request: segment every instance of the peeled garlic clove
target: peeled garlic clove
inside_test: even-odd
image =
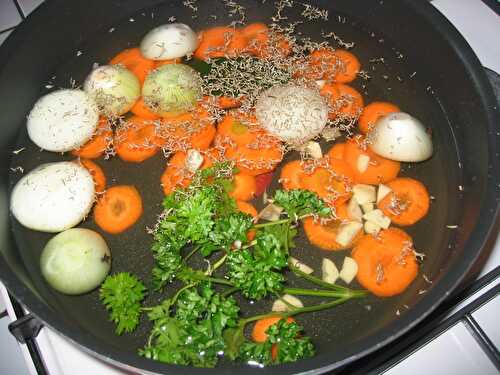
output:
[[[396,112],[383,116],[378,119],[369,135],[370,139],[369,147],[377,154],[381,156],[392,160],[406,162],[416,162],[423,161],[431,157],[433,152],[433,147],[431,138],[425,127],[419,120],[408,114],[403,112]]]

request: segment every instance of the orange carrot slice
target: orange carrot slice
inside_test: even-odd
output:
[[[256,181],[255,176],[240,172],[234,175],[232,183],[233,185],[233,190],[228,194],[232,197],[237,200],[244,201],[248,201],[254,198],[256,194]]]
[[[358,234],[354,238],[351,243],[344,246],[340,244],[336,241],[338,233],[342,226],[342,220],[337,219],[328,221],[322,225],[319,221],[315,221],[311,216],[303,221],[304,229],[306,235],[311,243],[324,250],[333,251],[344,250],[353,247],[360,240],[363,235],[363,230],[360,230]],[[345,208],[337,211],[347,211],[347,209]]]
[[[171,118],[163,118],[160,126],[157,130],[157,145],[171,151],[186,151],[190,149],[205,150],[209,148],[216,133],[216,129],[209,117],[208,113],[200,108],[194,111],[185,113]]]
[[[416,278],[418,271],[418,267],[414,253],[412,241],[411,237],[402,230],[395,228],[390,228],[380,232],[376,237],[369,235],[363,236],[353,250],[352,256],[358,265],[357,279],[360,284],[374,294],[381,297],[387,297],[396,295],[402,293],[411,283]]]
[[[113,133],[110,125],[107,119],[102,117],[99,120],[98,126],[94,135],[89,141],[79,148],[71,151],[71,154],[82,158],[93,159],[98,158],[103,155],[106,150],[111,146],[113,139]]]
[[[420,181],[410,178],[396,178],[386,184],[393,190],[378,203],[378,207],[397,225],[406,226],[413,225],[424,217],[428,212],[430,204],[430,199],[428,191]]]
[[[333,147],[328,151],[327,155],[331,158],[334,159],[343,160],[344,157],[345,143],[337,143],[333,145]]]
[[[289,162],[283,166],[280,176],[280,182],[285,190],[300,189],[302,186],[302,180],[304,176],[304,172],[302,166],[302,162],[299,160],[295,160]]]
[[[136,116],[133,116],[126,121],[117,131],[115,137],[115,148],[118,155],[122,160],[130,162],[139,163],[154,156],[158,152],[159,148],[155,143],[156,141],[156,126],[149,121]]]
[[[200,42],[194,54],[198,59],[205,60],[209,58],[228,57],[235,57],[241,55],[247,45],[247,40],[238,29],[228,27],[215,27],[201,32],[199,35]]]
[[[344,83],[348,83],[352,81],[356,78],[361,66],[359,61],[355,55],[345,50],[340,49],[336,50],[330,49],[320,49],[312,52],[309,58],[309,67],[306,76],[311,79],[318,80],[326,80],[330,82]]]
[[[90,172],[92,176],[94,181],[96,193],[101,193],[105,190],[106,184],[106,178],[104,172],[100,166],[89,159],[83,159],[83,158],[78,161]]]
[[[139,98],[131,109],[131,113],[141,118],[150,120],[154,120],[159,119],[159,116],[151,111],[148,106],[144,103],[142,96],[141,98]]]
[[[164,194],[167,195],[173,192],[177,187],[187,187],[191,182],[192,177],[194,176],[195,172],[189,170],[186,164],[187,153],[183,152],[176,152],[170,159],[164,172],[161,177],[161,184]],[[204,154],[204,161],[200,168],[202,169],[209,168],[212,164],[211,160]]]
[[[400,162],[390,160],[377,155],[367,147],[363,136],[358,135],[345,143],[344,159],[351,168],[354,173],[354,179],[356,183],[373,184],[386,183],[396,178],[400,170]],[[368,168],[364,171],[360,171],[359,161],[360,156],[369,158]]]
[[[254,342],[265,342],[268,336],[266,332],[269,327],[279,322],[282,318],[279,316],[271,316],[273,317],[264,318],[257,321],[254,326],[252,332],[252,338]],[[292,317],[288,317],[286,320],[287,324],[295,321]]]
[[[333,120],[340,116],[350,118],[358,118],[363,109],[364,103],[363,99],[360,93],[350,86],[338,83],[331,84],[325,84],[320,91],[320,94],[328,100],[330,109],[329,112],[329,118]]]
[[[400,108],[392,103],[386,102],[372,102],[365,107],[362,112],[358,120],[358,125],[359,129],[362,133],[367,134],[371,129],[377,120],[381,117],[385,115],[390,113],[399,112]]]
[[[110,60],[109,64],[113,65],[116,64],[120,64],[124,66],[134,74],[139,80],[142,85],[148,73],[155,68],[155,62],[156,61],[144,58],[142,55],[139,48],[130,48],[122,51]]]
[[[98,200],[94,209],[94,219],[97,225],[103,230],[109,233],[115,234],[120,233],[128,229],[135,224],[142,214],[143,210],[142,200],[140,194],[134,186],[124,185],[118,185],[107,189],[103,195]]]

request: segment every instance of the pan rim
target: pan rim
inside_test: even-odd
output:
[[[461,266],[461,274],[458,278],[450,273],[444,275],[440,282],[421,302],[424,313],[416,317],[409,313],[401,319],[399,324],[391,324],[392,332],[384,332],[383,338],[376,346],[370,345],[363,350],[358,350],[341,361],[330,363],[320,355],[312,359],[288,365],[279,366],[283,371],[306,372],[314,366],[313,372],[325,372],[342,366],[362,357],[391,342],[410,330],[432,312],[456,288],[473,266],[474,262],[478,259],[485,244],[493,233],[495,221],[499,218],[500,209],[496,200],[498,193],[498,181],[486,185],[486,193],[480,211],[478,220],[475,225],[467,242],[464,247],[469,249],[471,241],[478,244],[474,257],[457,263],[455,267]],[[141,368],[128,365],[114,358],[120,358],[120,352],[113,347],[99,348],[102,352],[97,352],[90,348],[99,346],[94,336],[85,333],[58,320],[56,316],[20,281],[4,260],[0,256],[0,268],[3,283],[16,298],[26,303],[32,314],[41,319],[46,325],[60,334],[86,352],[116,366],[132,371],[140,369],[144,372]],[[487,127],[489,131],[495,130],[494,123],[500,116],[498,109],[494,109],[495,103],[493,92],[479,61],[463,38],[458,32],[429,2],[417,2],[406,0],[406,4],[432,24],[438,32],[448,35],[448,41],[450,45],[458,55],[461,63],[465,65],[473,80],[478,92],[480,101],[488,117]],[[493,139],[489,139],[488,152],[488,161],[493,170],[493,178],[500,176],[498,161],[495,157],[498,146]],[[157,366],[148,365],[149,368],[157,367],[174,369],[180,373],[190,373],[207,372],[206,368],[202,370],[190,367],[172,366],[161,364]],[[16,39],[20,40],[27,26],[22,24],[13,32],[7,43],[13,46]],[[138,357],[129,362],[139,365],[145,363],[144,359]],[[49,7],[53,3],[45,3],[41,7]],[[36,17],[39,9],[30,17]],[[71,337],[80,337],[78,342]],[[264,372],[273,371],[268,368]],[[495,207],[492,213],[491,207]]]

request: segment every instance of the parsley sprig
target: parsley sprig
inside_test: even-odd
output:
[[[212,167],[198,172],[189,187],[176,190],[164,199],[162,213],[155,228],[152,249],[155,265],[152,271],[152,289],[163,294],[174,279],[181,283],[181,287],[170,297],[153,307],[142,306],[147,290],[136,277],[127,273],[121,273],[108,277],[101,287],[101,300],[110,313],[110,320],[116,323],[116,334],[133,331],[139,324],[141,313],[145,313],[152,324],[152,329],[146,344],[139,352],[142,356],[167,363],[203,367],[215,367],[222,352],[232,360],[251,361],[266,365],[294,361],[314,355],[314,349],[311,340],[302,334],[302,328],[296,323],[287,323],[284,319],[269,328],[267,342],[254,344],[245,338],[244,332],[247,325],[259,319],[279,315],[283,318],[330,308],[354,298],[364,297],[365,293],[322,281],[314,276],[305,274],[289,263],[289,255],[294,246],[298,220],[311,215],[325,217],[331,215],[330,208],[315,194],[306,190],[275,191],[273,203],[284,208],[281,218],[277,221],[254,224],[252,216],[239,212],[234,201],[228,194],[231,189],[232,166],[226,164],[216,164]],[[233,295],[239,293],[246,298],[257,301],[271,295],[289,294],[322,297],[328,299],[321,303],[294,309],[281,313],[276,312],[243,318]],[[289,287],[284,273],[286,269],[322,289],[309,289]],[[207,267],[195,268],[191,260],[196,257],[204,259]],[[249,230],[255,231],[255,238],[249,242],[247,234]],[[274,355],[270,354],[273,346],[277,348]]]

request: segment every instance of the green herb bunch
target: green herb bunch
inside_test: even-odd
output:
[[[249,363],[265,365],[296,361],[314,355],[312,340],[302,334],[302,327],[295,322],[285,322],[288,317],[330,308],[354,298],[363,297],[365,293],[322,281],[314,276],[305,274],[289,263],[289,252],[295,247],[294,238],[297,234],[297,221],[312,215],[325,217],[331,215],[330,209],[314,193],[302,190],[275,191],[273,203],[283,208],[283,216],[279,220],[255,224],[251,216],[238,211],[235,201],[230,197],[232,169],[229,164],[216,164],[212,167],[198,172],[188,188],[175,190],[163,200],[164,209],[155,228],[152,250],[155,266],[152,271],[152,288],[159,293],[170,292],[171,296],[156,306],[150,307],[143,306],[146,288],[135,276],[125,273],[109,276],[101,287],[100,297],[116,327],[116,334],[133,331],[140,322],[140,314],[144,312],[153,325],[148,341],[139,352],[142,356],[167,363],[203,367],[214,367],[222,355],[234,360],[241,360]],[[284,313],[273,312],[255,316],[245,317],[232,294],[240,294],[245,298],[257,301],[267,296],[279,296],[283,294],[308,295],[329,298],[326,302],[300,308],[291,307]],[[282,319],[267,329],[267,340],[263,343],[250,342],[245,336],[245,327],[251,322],[278,314]],[[323,289],[305,289],[288,287],[284,270],[291,270],[296,275]],[[204,259],[206,266],[196,268],[191,265],[195,256]],[[250,241],[247,235],[250,230],[255,231],[255,238]]]

